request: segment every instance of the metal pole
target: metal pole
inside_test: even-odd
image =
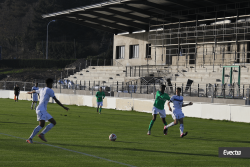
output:
[[[214,86],[212,84],[212,92],[211,99],[211,103],[214,103]]]
[[[74,40],[74,48],[75,58],[76,60],[76,47],[75,38]]]
[[[118,80],[117,82],[117,93],[118,91]]]
[[[198,85],[198,98],[199,96],[199,83]]]
[[[207,96],[207,83],[206,85],[206,98]]]
[[[60,83],[62,80],[62,71],[61,74],[61,78]],[[61,92],[61,85],[63,84],[60,84],[60,94]]]
[[[191,84],[190,86],[190,97],[191,95]]]
[[[48,59],[48,29],[49,25],[51,22],[55,22],[55,20],[50,21],[47,25],[47,35],[46,48],[46,59]]]
[[[127,76],[127,65],[126,67],[126,78]]]
[[[139,78],[140,76],[140,65],[139,67]]]
[[[250,90],[249,92],[250,89],[248,87],[247,90],[247,98],[246,96],[247,100],[247,105],[249,105],[250,104],[249,101],[249,96]]]

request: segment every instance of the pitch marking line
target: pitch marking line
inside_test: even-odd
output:
[[[72,152],[80,154],[87,156],[93,157],[99,159],[115,163],[126,166],[133,167],[137,167],[135,166],[134,166],[120,162],[104,158],[89,154],[81,152],[68,149],[62,147],[56,146],[50,144],[42,143],[34,141],[34,142],[45,145],[56,148],[61,149],[63,150]],[[25,139],[20,137],[14,136],[8,134],[0,133],[1,134],[7,136],[16,138],[24,140],[27,140]]]

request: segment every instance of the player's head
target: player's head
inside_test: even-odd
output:
[[[18,84],[16,84],[16,87],[18,87]]]
[[[165,88],[166,86],[162,84],[160,87],[160,91],[163,92],[165,91]]]
[[[179,87],[177,87],[176,91],[176,95],[180,95],[181,91],[181,88]]]
[[[54,79],[48,78],[46,81],[46,86],[50,88],[52,88],[53,80]]]
[[[38,83],[36,83],[35,86],[38,87]]]
[[[102,87],[101,88],[100,86],[99,91],[102,91]]]

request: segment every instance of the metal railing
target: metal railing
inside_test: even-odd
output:
[[[169,94],[170,96],[175,95],[175,93],[178,86],[182,89],[181,94],[182,96],[199,97],[214,98],[235,99],[242,99],[247,100],[245,99],[249,98],[249,93],[250,85],[242,85],[240,86],[236,84],[230,85],[208,84],[200,84],[188,86],[186,86],[183,84],[175,84],[172,86],[166,86],[165,93]],[[116,92],[121,93],[125,93],[146,94],[151,94],[155,95],[156,91],[160,90],[160,85],[111,85],[110,90]]]
[[[249,91],[250,89],[250,85],[243,85],[231,84],[233,85],[227,84],[199,84],[188,86],[185,84],[176,84],[176,83],[172,86],[166,86],[165,93],[169,94],[169,96],[175,95],[176,90],[179,86],[182,89],[181,94],[183,96],[195,97],[212,98],[212,102],[214,98],[231,99],[239,99],[246,100],[250,106],[249,99],[250,95]],[[74,90],[74,92],[82,90],[89,91],[94,91],[98,91],[101,86],[105,92],[110,93],[110,96],[114,96],[115,92],[117,97],[122,97],[122,93],[126,97],[148,98],[151,99],[155,98],[155,95],[158,90],[160,90],[160,84],[154,85],[147,85],[131,84],[127,84],[123,82],[117,82],[116,84],[106,85],[105,83],[99,84],[96,82],[92,82],[88,82],[78,83],[77,82],[73,83],[54,83],[53,86],[54,89],[60,89],[60,94],[62,89],[70,89]],[[0,81],[0,89],[5,90],[13,90],[17,83],[21,91],[29,91],[36,84],[32,82],[10,81]],[[44,83],[38,83],[38,87],[44,87],[47,85]]]

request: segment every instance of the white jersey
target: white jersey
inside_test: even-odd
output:
[[[36,107],[36,111],[47,111],[47,105],[49,101],[50,97],[53,97],[51,98],[55,97],[54,92],[53,90],[47,87],[43,88],[35,91],[40,94],[40,102],[37,108]]]
[[[170,100],[173,104],[174,106],[173,105],[174,110],[173,108],[173,113],[182,113],[183,98],[183,96],[179,96],[175,95],[173,96],[172,96]]]
[[[39,99],[38,98],[38,93],[33,93],[33,99]],[[33,87],[32,87],[31,91],[35,91],[34,90],[36,91],[40,89],[39,88],[35,86]],[[36,100],[36,101],[37,101],[38,100]]]

